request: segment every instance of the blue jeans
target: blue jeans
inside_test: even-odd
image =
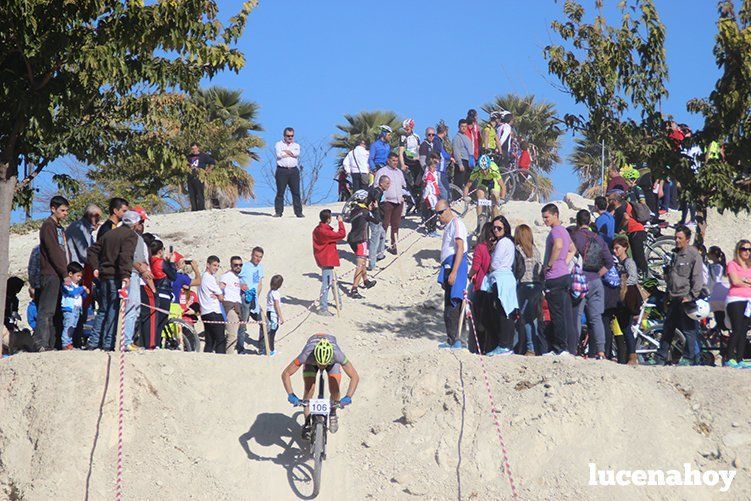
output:
[[[322,267],[321,270],[322,277],[322,281],[320,293],[320,311],[328,311],[328,297],[333,281],[333,267]],[[334,291],[335,295],[338,291]]]
[[[251,317],[251,313],[255,314],[253,318],[257,318],[257,313],[259,310],[258,306],[260,298],[256,297],[256,306],[255,310],[251,310],[251,305],[244,300],[244,296],[243,294],[240,304],[240,320],[244,322],[248,321]],[[244,353],[245,349],[245,344],[247,337],[247,324],[240,324],[238,329],[236,349],[238,353]]]
[[[528,351],[541,353],[544,345],[539,338],[538,321],[540,309],[542,293],[542,285],[538,283],[532,283],[527,282],[518,284],[517,289],[517,295],[519,304],[520,320],[516,323],[519,340],[519,352]],[[520,348],[524,346],[526,350]]]
[[[100,280],[99,293],[99,310],[95,322],[95,327],[92,332],[88,342],[88,348],[95,349],[101,346],[104,350],[113,351],[115,342],[115,333],[120,303],[118,292],[120,284],[113,279],[107,279],[105,280]]]
[[[440,175],[440,186],[441,192],[438,198],[449,201],[450,192],[448,176],[446,172],[442,172]]]
[[[128,292],[128,299],[126,304],[124,324],[125,338],[125,345],[128,346],[133,343],[136,324],[138,320],[141,307],[140,305],[141,301],[140,274],[134,269],[131,274]]]
[[[378,256],[384,256],[386,232],[381,223],[369,223],[369,238],[368,242],[369,254],[369,262],[368,269],[371,270],[375,267]]]
[[[72,344],[72,336],[77,326],[82,310],[81,308],[74,308],[70,311],[63,311],[62,348]]]
[[[605,291],[601,280],[599,278],[588,282],[589,289],[586,297],[579,302],[578,306],[573,306],[576,309],[575,314],[576,332],[581,336],[581,321],[582,313],[586,312],[586,316],[589,335],[589,356],[592,357],[605,350],[605,331],[602,316],[604,312],[604,297]]]
[[[671,299],[668,306],[663,326],[663,332],[659,348],[655,356],[662,361],[667,361],[669,349],[674,337],[676,328],[680,329],[685,337],[685,344],[683,356],[685,358],[694,365],[698,365],[700,348],[698,342],[698,336],[699,326],[698,322],[688,317],[684,311],[682,303],[680,299]],[[673,363],[679,362],[672,359]]]

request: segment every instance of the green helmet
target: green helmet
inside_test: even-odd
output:
[[[326,366],[330,365],[333,361],[334,357],[334,347],[328,339],[322,339],[315,346],[313,354],[317,364],[321,366]]]

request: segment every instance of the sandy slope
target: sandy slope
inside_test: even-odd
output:
[[[266,274],[284,274],[283,303],[291,320],[277,334],[281,357],[270,358],[171,353],[127,354],[125,418],[125,499],[291,499],[310,495],[309,466],[298,439],[301,417],[287,403],[278,375],[310,334],[322,328],[333,331],[363,378],[352,407],[342,412],[340,432],[330,437],[321,499],[398,499],[418,496],[430,499],[508,499],[512,493],[501,471],[502,457],[479,358],[467,353],[438,352],[436,345],[443,337],[439,292],[435,279],[439,240],[408,238],[401,259],[387,258],[377,284],[360,303],[346,301],[343,318],[324,321],[304,312],[318,294],[319,278],[309,247],[317,211],[310,207],[306,218],[271,219],[267,210],[229,210],[155,217],[152,227],[177,249],[201,260],[215,252],[225,264],[235,252],[246,257],[254,244],[266,247]],[[508,357],[484,360],[520,498],[605,499],[619,498],[744,499],[751,497],[751,399],[749,395],[751,373],[708,368],[655,369],[573,359]],[[0,363],[0,499],[106,499],[114,493],[117,433],[117,355],[77,352],[15,356]],[[665,468],[738,469],[738,474],[728,495],[718,489],[662,487],[605,488],[587,486],[590,461],[602,468]],[[23,268],[33,237],[16,237],[11,241],[13,269]],[[539,216],[539,205],[518,203],[510,207],[512,224]],[[725,233],[735,232],[748,219],[735,222]],[[352,261],[349,249],[341,245],[341,256]]]

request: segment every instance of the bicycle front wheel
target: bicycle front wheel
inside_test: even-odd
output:
[[[463,187],[459,187],[453,184],[449,184],[450,196],[451,207],[454,212],[461,217],[465,216],[469,209],[470,203],[464,199],[464,191]]]
[[[649,276],[657,281],[661,288],[665,286],[663,272],[663,267],[668,264],[675,245],[674,239],[668,236],[662,236],[646,246],[646,254]]]
[[[162,331],[162,344],[164,349],[192,352],[199,351],[200,345],[200,340],[193,326],[188,322],[180,318],[170,318]]]
[[[321,477],[323,461],[323,450],[325,439],[324,433],[325,432],[323,423],[320,420],[315,423],[312,440],[313,440],[313,448],[314,470],[313,475],[314,487],[312,496],[315,497],[319,494],[321,486]]]

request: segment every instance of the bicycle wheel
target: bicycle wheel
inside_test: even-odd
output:
[[[516,187],[517,181],[514,171],[501,171],[501,177],[506,187],[506,196],[502,198],[501,202],[505,203],[510,200],[514,200],[514,196],[516,191]]]
[[[674,239],[667,236],[662,236],[646,246],[646,254],[649,276],[657,281],[661,288],[665,286],[663,272],[663,267],[668,264],[675,245]]]
[[[200,345],[199,337],[194,328],[190,323],[180,318],[170,318],[162,331],[162,348],[172,350],[192,352],[199,351]]]
[[[313,448],[314,470],[313,475],[314,487],[312,496],[315,497],[319,494],[321,486],[321,476],[323,460],[323,450],[325,438],[324,434],[325,432],[323,423],[321,420],[317,420],[314,426],[312,439],[313,443]]]
[[[659,324],[652,327],[645,332],[646,337],[641,335],[637,335],[636,344],[636,350],[640,363],[644,363],[654,358],[661,339],[663,335],[663,324]],[[676,329],[671,345],[668,362],[677,363],[681,358],[685,344],[685,335],[678,329]],[[647,338],[654,338],[654,343]]]
[[[514,195],[516,200],[531,201],[539,201],[539,190],[537,180],[534,173],[529,170],[524,170],[518,169],[512,172],[515,183]]]
[[[451,207],[454,212],[462,218],[468,211],[470,206],[470,202],[466,201],[464,197],[464,189],[453,184],[449,184]]]

